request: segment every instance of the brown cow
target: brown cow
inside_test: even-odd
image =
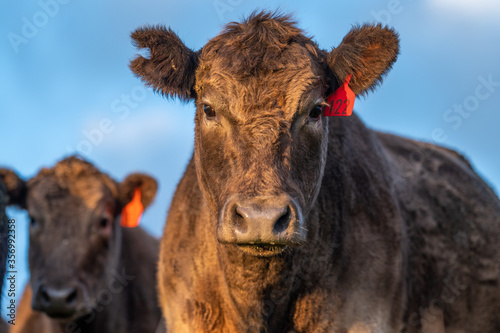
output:
[[[425,331],[472,332],[500,332],[500,200],[460,155],[442,147],[376,132],[365,127],[357,116],[328,118],[323,115],[323,107],[329,95],[351,74],[350,87],[357,96],[375,89],[398,56],[398,36],[393,30],[376,25],[356,26],[347,34],[340,45],[329,52],[322,50],[286,16],[263,12],[254,14],[242,23],[231,23],[199,51],[190,51],[170,29],[158,26],[138,29],[131,35],[139,47],[151,50],[149,59],[140,56],[131,63],[131,69],[150,86],[164,94],[196,102],[195,152],[176,191],[169,213],[160,249],[159,280],[160,300],[168,332],[407,332]]]
[[[161,313],[157,300],[155,276],[159,242],[140,228],[122,228],[118,219],[123,207],[131,200],[136,189],[140,190],[142,203],[145,208],[154,200],[157,187],[156,181],[148,175],[135,173],[130,175],[122,182],[118,183],[89,163],[77,157],[70,157],[58,162],[53,168],[44,168],[34,177],[25,183],[10,172],[10,178],[18,178],[18,195],[12,195],[9,204],[15,204],[26,209],[30,217],[29,236],[29,253],[30,285],[26,290],[18,310],[17,322],[11,332],[76,332],[111,332],[155,332],[161,319]],[[8,174],[7,170],[0,170],[0,174]]]

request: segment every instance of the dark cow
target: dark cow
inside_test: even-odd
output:
[[[138,29],[131,35],[138,47],[150,49],[150,58],[138,56],[131,64],[131,69],[151,87],[166,95],[194,101],[196,106],[194,154],[176,191],[169,213],[160,249],[159,278],[160,301],[169,332],[350,332],[445,332],[492,332],[500,332],[500,203],[496,195],[474,171],[465,159],[452,150],[370,130],[356,116],[327,118],[323,115],[326,99],[351,75],[349,86],[357,96],[375,89],[398,56],[398,36],[393,30],[376,25],[355,26],[345,37],[339,46],[330,51],[323,51],[286,16],[263,12],[254,14],[242,23],[231,23],[199,51],[190,51],[170,29],[158,26]]]
[[[148,175],[136,173],[130,175],[120,184],[91,164],[77,157],[68,157],[51,168],[44,168],[34,177],[25,183],[11,172],[10,178],[16,178],[24,189],[11,197],[9,204],[15,204],[26,209],[30,217],[29,236],[29,253],[30,285],[25,292],[18,311],[17,322],[11,332],[81,332],[124,332],[155,332],[161,319],[161,312],[158,305],[155,276],[159,242],[140,228],[122,228],[118,218],[125,205],[131,201],[136,189],[140,190],[142,204],[145,208],[154,200],[157,187],[156,181]],[[7,170],[0,170],[5,175]]]

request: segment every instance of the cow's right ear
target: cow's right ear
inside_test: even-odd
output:
[[[134,196],[137,189],[140,191],[141,202],[145,210],[151,204],[156,196],[158,186],[157,181],[152,177],[146,174],[140,173],[132,173],[126,177],[124,181],[119,184],[119,200],[122,207],[126,206],[126,205],[132,201]]]
[[[130,68],[137,76],[141,77],[144,82],[158,92],[170,97],[178,97],[183,100],[193,99],[195,96],[194,86],[195,82],[195,73],[198,63],[198,54],[186,47],[177,35],[168,28],[161,26],[154,27],[142,27],[133,32],[131,36],[137,48],[149,48],[150,54],[149,59],[142,56],[139,56],[130,63]]]
[[[26,203],[27,189],[25,181],[20,178],[13,170],[4,168],[0,168],[0,181],[6,189],[8,197],[7,205],[15,205],[21,208],[26,208]]]
[[[157,188],[157,184],[156,180],[148,175],[139,173],[134,173],[126,177],[126,178],[123,182],[119,184],[119,199],[121,207],[121,219],[120,223],[122,227],[138,227],[143,212],[152,202],[156,194]]]

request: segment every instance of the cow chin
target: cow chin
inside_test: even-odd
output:
[[[74,321],[85,318],[91,315],[92,311],[90,307],[86,304],[84,305],[82,304],[80,309],[77,311],[70,314],[56,313],[49,313],[45,312],[46,315],[52,319],[57,321],[62,324]]]
[[[271,257],[283,253],[289,246],[282,244],[275,244],[271,243],[269,244],[236,244],[237,248],[246,254],[258,257]]]

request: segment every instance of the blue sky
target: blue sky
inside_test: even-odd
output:
[[[285,1],[242,0],[176,1],[129,0],[95,1],[57,0],[28,1],[4,0],[0,7],[0,165],[13,167],[25,178],[31,177],[43,166],[50,166],[67,154],[77,151],[118,180],[135,171],[149,172],[159,180],[160,189],[155,203],[143,218],[144,228],[160,237],[172,195],[193,150],[193,104],[164,99],[143,86],[127,67],[136,52],[130,41],[130,32],[144,24],[164,24],[171,27],[191,49],[199,49],[229,21],[241,20],[255,9],[280,9],[294,14],[300,26],[325,50],[337,46],[353,24],[377,21],[394,27],[401,36],[401,55],[383,86],[366,98],[357,101],[355,111],[372,128],[445,145],[458,150],[471,160],[476,169],[498,193],[500,186],[500,130],[500,61],[500,3],[496,0],[441,0]],[[27,218],[24,212],[11,208],[7,213],[17,221],[18,245],[18,295],[27,281]]]

